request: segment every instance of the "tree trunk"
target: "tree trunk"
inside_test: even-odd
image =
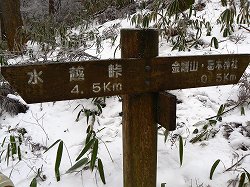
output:
[[[134,0],[117,0],[117,2],[120,7],[120,8],[128,6],[130,4],[134,3]]]
[[[3,38],[3,32],[2,34],[3,30],[2,31],[3,28],[2,21],[1,8],[0,6],[0,44],[2,42]]]
[[[14,51],[14,50],[19,51],[20,51],[21,47],[21,36],[18,36],[17,38],[17,30],[21,28],[23,24],[20,9],[20,0],[0,0],[0,5],[2,12],[2,20],[5,33],[6,31],[6,36],[9,50]]]
[[[6,34],[4,29],[3,20],[2,14],[1,3],[2,0],[0,0],[0,43],[1,41],[6,39],[5,36]]]
[[[49,15],[54,15],[55,13],[55,4],[54,0],[49,0]]]

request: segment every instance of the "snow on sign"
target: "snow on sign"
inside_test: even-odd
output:
[[[218,85],[233,84],[237,83],[248,65],[250,60],[250,55],[241,55],[231,54],[229,55],[188,56],[172,57],[164,57],[152,58],[150,62],[142,59],[121,59],[77,62],[67,63],[42,64],[30,65],[23,65],[2,67],[1,72],[5,78],[28,103],[44,102],[49,101],[64,100],[123,94],[141,93],[150,91],[157,92],[165,90],[188,88]]]

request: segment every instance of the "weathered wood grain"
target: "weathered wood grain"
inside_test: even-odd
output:
[[[159,57],[152,60],[152,85],[152,89],[163,90],[169,90],[191,88],[203,87],[212,86],[232,84],[237,84],[245,70],[250,62],[250,54],[226,54],[224,55],[210,55],[188,56],[164,57]],[[178,69],[180,72],[173,71]],[[178,67],[177,65],[181,65]]]
[[[143,60],[128,59],[130,60],[122,59],[118,59],[116,60],[111,60],[89,61],[69,63],[38,64],[36,65],[25,65],[2,67],[1,72],[4,77],[11,85],[23,98],[28,103],[32,103],[54,101],[75,99],[115,95],[126,93],[140,92],[144,92],[144,85],[143,85],[145,74],[143,70],[145,66]],[[118,65],[122,65],[122,71],[118,77],[109,77],[109,65],[115,66]],[[70,78],[70,72],[73,67],[75,71],[83,72],[84,76],[79,76],[74,79]],[[134,62],[138,63],[135,67]]]
[[[124,180],[124,187],[156,187],[157,159],[157,113],[157,93],[143,93],[141,94],[137,94],[123,95],[123,158]],[[122,58],[145,58],[146,66],[150,65],[150,61],[148,59],[158,55],[158,32],[155,30],[122,30],[121,35],[121,50]],[[147,68],[140,71],[146,72],[145,81],[150,81],[150,69]],[[142,83],[143,84],[146,91],[151,85]],[[137,66],[137,62],[135,62],[133,66]]]
[[[121,59],[76,62],[66,63],[41,64],[31,65],[23,65],[2,67],[1,72],[4,77],[28,103],[45,102],[50,101],[76,99],[103,96],[107,96],[123,94],[132,94],[148,92],[157,92],[165,90],[181,89],[190,88],[234,84],[238,82],[250,61],[250,55],[239,54],[221,55],[187,56],[174,57],[140,58],[144,54],[135,47],[132,49],[137,49],[139,59]],[[70,69],[83,67],[84,80],[76,80],[70,81]],[[118,77],[109,77],[109,65],[116,67],[116,65],[121,66],[122,71]],[[130,45],[135,45],[132,41]],[[141,41],[140,45],[144,45]],[[131,56],[135,58],[135,54]],[[214,67],[210,66],[214,63]],[[151,55],[149,53],[144,55]]]
[[[176,111],[177,99],[175,95],[165,92],[161,92],[158,94],[157,107],[157,123],[159,124],[167,130],[170,131],[172,131],[176,129]]]

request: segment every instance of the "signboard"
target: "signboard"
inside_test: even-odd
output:
[[[231,54],[227,55],[188,56],[170,57],[159,57],[148,60],[142,59],[121,59],[75,62],[46,64],[22,65],[2,67],[1,72],[4,77],[23,98],[28,103],[46,102],[50,101],[76,99],[102,96],[106,96],[147,92],[157,92],[167,90],[201,87],[218,85],[235,84],[238,82],[250,61],[250,55],[242,55]]]
[[[233,84],[237,84],[245,70],[250,62],[250,55],[246,54],[228,54],[224,55],[209,55],[195,56],[163,57],[157,58],[153,60],[152,71],[152,81],[156,87],[160,90],[169,90],[191,88],[201,87],[222,85]]]
[[[143,69],[144,65],[143,60],[135,60],[133,59],[125,60],[119,59],[121,60],[105,60],[64,63],[43,64],[10,66],[1,68],[1,72],[4,77],[23,98],[28,103],[45,102],[49,101],[64,100],[84,98],[103,96],[116,95],[124,93],[139,92],[144,91],[144,87],[140,84],[145,81],[142,79],[145,77]]]

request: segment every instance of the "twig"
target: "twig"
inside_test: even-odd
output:
[[[233,110],[239,106],[240,105],[244,103],[240,102],[233,107],[221,113],[219,116],[220,116],[224,115],[224,114],[229,112]],[[214,119],[212,118],[218,117],[218,116],[218,115],[214,115],[216,116],[213,116],[205,119],[207,120]]]
[[[12,173],[15,168],[15,166],[17,166],[20,162],[19,160],[12,168],[10,173],[8,177],[9,178],[11,178]]]
[[[249,32],[250,32],[250,29],[249,29],[242,25],[239,25],[240,28],[243,28]]]
[[[42,181],[43,181],[47,180],[42,176],[43,169],[43,165],[39,168],[37,170],[36,166],[31,166],[25,161],[23,161],[26,165],[29,169],[30,167],[30,170],[28,174],[29,175],[32,170],[35,174],[36,175],[35,178],[39,177]]]
[[[45,113],[39,118],[36,116],[34,116],[33,112],[31,112],[32,114],[33,119],[37,122],[33,122],[23,121],[26,123],[33,124],[39,126],[43,131],[46,136],[46,146],[47,144],[47,140],[49,140],[48,134],[47,133],[44,128],[43,123],[43,119],[45,115]],[[38,122],[41,120],[42,120],[42,123]]]
[[[229,39],[226,39],[218,41],[218,43],[221,43],[227,41]]]
[[[110,158],[113,163],[114,161],[108,148],[106,144],[102,139],[98,138],[105,146]]]
[[[224,174],[224,172],[232,170],[232,168],[233,168],[238,165],[240,164],[240,163],[245,157],[250,156],[250,154],[247,154],[245,155],[239,160],[234,164],[223,172]]]
[[[66,149],[70,162],[71,166],[73,165],[71,159],[68,149],[65,144],[63,141],[63,143]]]

